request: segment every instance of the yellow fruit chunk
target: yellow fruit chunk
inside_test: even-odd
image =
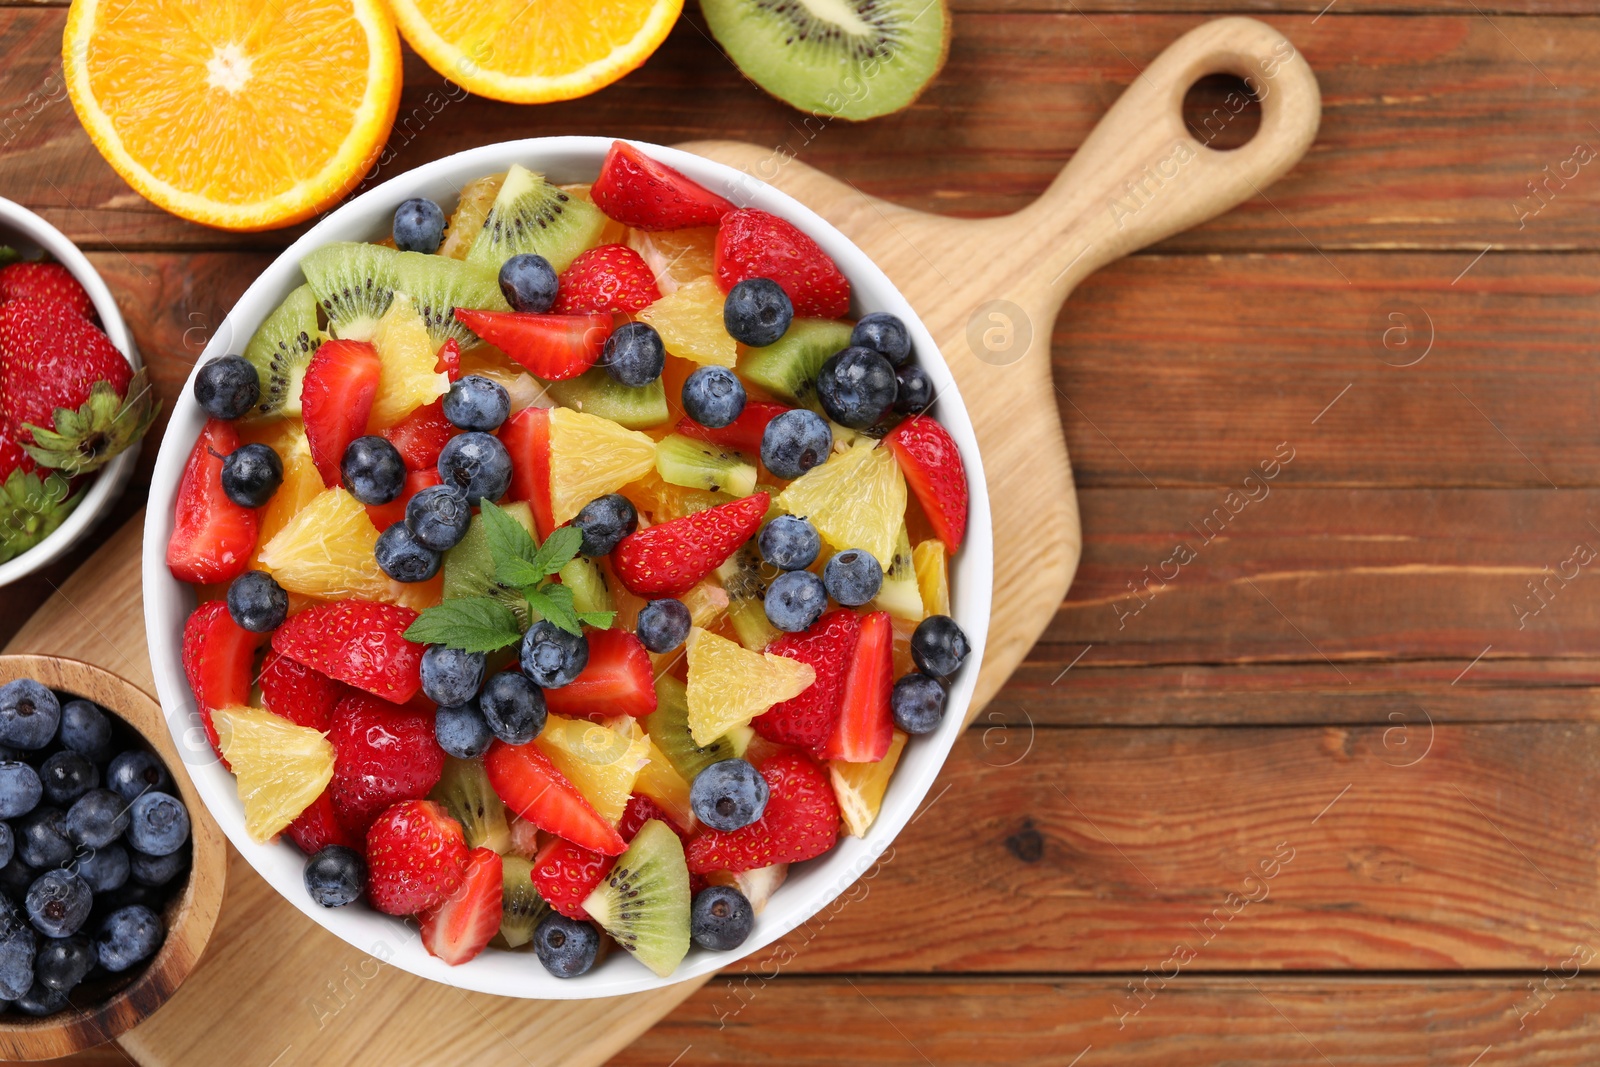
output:
[[[695,227],[669,231],[629,230],[626,243],[639,254],[654,273],[659,291],[665,296],[675,292],[680,287],[698,278],[713,274],[716,227]]]
[[[690,802],[690,785],[673,767],[653,741],[647,739],[649,761],[640,772],[634,786],[635,791],[657,803],[681,828],[692,829],[697,821]]]
[[[393,124],[400,96],[401,58],[394,21],[379,0],[315,0],[265,7],[256,0],[209,0],[204,4],[157,2],[133,4],[80,0],[70,8],[61,53],[68,93],[82,123],[100,153],[135,190],[165,210],[207,225],[235,230],[258,230],[287,225],[318,213],[353,188],[375,162]]]
[[[680,598],[690,612],[692,625],[709,629],[726,613],[729,603],[728,593],[719,584],[709,578],[698,583]]]
[[[768,653],[755,653],[728,639],[697,627],[692,629],[687,644],[687,685],[688,721],[692,738],[699,745],[708,745],[733,728],[744,725],[776,703],[796,697],[815,681],[815,671],[809,664]]]
[[[739,872],[717,871],[709,873],[706,877],[708,883],[714,885],[728,885],[739,889],[750,902],[753,912],[759,916],[775,891],[785,882],[789,866],[786,862]]]
[[[613,492],[655,470],[655,441],[645,434],[627,429],[605,418],[564,408],[554,408],[549,416],[551,505],[555,523],[560,526],[573,518],[582,507],[597,497]]]
[[[307,440],[298,420],[285,420],[274,425],[293,427],[293,434],[287,434],[273,446],[278,452],[283,465],[283,481],[265,507],[260,510],[257,563],[265,546],[304,508],[324,491],[324,484],[312,458]]]
[[[504,171],[474,180],[463,187],[459,195],[457,208],[447,221],[446,236],[438,251],[440,255],[460,260],[464,260],[490,209],[506,176]]]
[[[566,718],[550,714],[540,735],[533,742],[553,763],[600,815],[614,824],[620,821],[637,778],[649,757],[649,743],[642,735],[638,737],[587,720]]]
[[[737,363],[737,344],[725,329],[723,315],[724,296],[710,276],[704,276],[684,284],[639,312],[637,317],[657,330],[668,353],[702,364],[713,364],[731,368]]]
[[[430,403],[448,391],[450,382],[446,374],[435,371],[437,355],[422,318],[408,295],[397,292],[389,308],[377,324],[372,341],[382,361],[380,384],[368,421],[368,432],[374,432],[395,425],[417,408]]]
[[[777,498],[775,504],[788,514],[806,516],[835,551],[855,548],[870,552],[886,570],[890,567],[906,508],[907,490],[901,470],[889,450],[864,441],[846,453],[836,454],[791,483]]]
[[[900,730],[895,730],[890,746],[882,759],[873,763],[849,763],[835,760],[828,763],[829,775],[845,825],[852,836],[863,838],[880,811],[882,800],[893,772],[909,736]]]
[[[214,710],[212,714],[222,751],[235,776],[238,794],[244,807],[247,833],[257,843],[270,841],[322,793],[332,778],[335,755],[333,746],[322,733],[262,709],[234,706]]]
[[[302,509],[260,550],[260,562],[287,591],[325,599],[392,600],[391,581],[379,568],[373,554],[378,534],[363,506],[341,487],[322,491]]]
[[[946,547],[937,538],[919,543],[913,550],[913,563],[925,610],[930,615],[949,615],[950,611]]]

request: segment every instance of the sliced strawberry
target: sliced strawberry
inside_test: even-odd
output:
[[[263,662],[257,683],[261,690],[263,702],[268,709],[300,725],[323,731],[328,730],[334,708],[349,691],[348,687],[274,650],[269,650]]]
[[[0,302],[25,299],[53,302],[67,307],[76,313],[87,318],[94,312],[92,301],[84,288],[64,265],[53,262],[31,261],[13,263],[0,270]]]
[[[895,456],[906,480],[947,550],[952,555],[959,549],[965,534],[968,506],[968,487],[963,463],[958,447],[946,429],[930,416],[915,415],[902,422],[883,440]]]
[[[583,373],[595,364],[614,326],[611,314],[577,314],[571,315],[484,311],[458,308],[454,312],[457,320],[535,375],[548,381],[568,379]]]
[[[215,600],[200,605],[185,622],[182,649],[182,662],[207,739],[220,758],[220,744],[212,719],[213,709],[250,704],[254,656],[266,636],[245,630],[234,622],[223,600]]]
[[[509,746],[497,739],[485,755],[485,768],[492,787],[511,810],[544,830],[585,848],[611,857],[624,852],[626,845],[614,827],[592,807],[541,751],[532,745]]]
[[[595,247],[580,253],[560,276],[557,299],[551,309],[552,313],[565,314],[600,312],[638,312],[661,298],[654,273],[638,252],[625,245],[613,244]]]
[[[231,502],[221,487],[222,460],[241,445],[238,435],[232,424],[215,419],[207,421],[188,459],[178,489],[173,532],[168,544],[167,563],[174,576],[183,581],[200,584],[229,582],[247,569],[257,544],[258,518],[256,511]]]
[[[577,845],[558,837],[548,842],[533,859],[532,880],[541,898],[560,914],[572,919],[587,920],[589,916],[581,903],[604,879],[614,864],[615,858]]]
[[[499,430],[499,439],[506,448],[513,464],[512,479],[508,495],[511,500],[528,502],[534,515],[536,530],[541,541],[554,530],[550,487],[549,409],[529,407],[512,416]]]
[[[624,714],[638,718],[648,715],[657,708],[653,667],[648,653],[635,634],[616,628],[587,631],[588,661],[582,672],[567,686],[543,690],[548,711],[568,717],[606,718]]]
[[[332,715],[328,736],[335,749],[335,770],[330,788],[335,811],[343,824],[363,831],[379,813],[396,802],[424,798],[442,776],[445,755],[435,739],[432,713],[410,708],[399,708],[364,693],[351,693],[337,705]]]
[[[785,219],[757,209],[739,209],[723,217],[717,237],[714,260],[717,285],[726,293],[741,281],[761,276],[776,282],[790,298],[796,317],[840,318],[849,313],[850,285],[842,273],[816,242]]]
[[[382,432],[382,436],[395,446],[409,471],[436,469],[438,458],[448,441],[462,431],[447,420],[442,412],[442,399],[416,409],[398,423]]]
[[[661,821],[673,830],[686,844],[692,835],[685,830],[652,799],[642,794],[635,793],[631,795],[619,825],[619,832],[624,839],[630,842],[644,823],[653,819]]]
[[[409,800],[391,806],[374,821],[365,836],[368,871],[368,899],[378,911],[395,916],[416,914],[438,907],[461,885],[469,856],[460,826],[440,804],[425,800]]]
[[[467,962],[479,955],[499,929],[502,917],[503,871],[502,858],[489,848],[480,847],[469,852],[460,885],[440,904],[419,914],[421,942],[428,953],[453,966]]]
[[[329,489],[341,485],[340,465],[348,444],[365,433],[367,421],[379,386],[382,364],[376,349],[369,343],[337,339],[324,342],[316,351],[306,371],[301,395],[302,413],[307,440],[315,466]]]
[[[595,204],[610,218],[641,230],[655,231],[714,225],[735,206],[727,200],[711,192],[673,168],[650,158],[630,144],[616,140],[609,150],[590,192]]]
[[[19,444],[7,437],[0,437],[0,483],[4,483],[13,471],[20,467],[25,473],[34,470],[36,465]]]
[[[686,847],[687,865],[692,874],[723,870],[735,873],[776,864],[803,861],[826,853],[837,840],[840,815],[835,796],[826,771],[808,755],[791,749],[768,758],[760,770],[769,787],[769,799],[762,817],[752,824],[731,832],[703,828]]]
[[[630,592],[643,597],[679,597],[724,562],[756,532],[771,502],[768,493],[759,493],[647,528],[625,537],[612,554],[612,562],[617,575]]]
[[[846,672],[859,641],[862,617],[850,609],[838,609],[825,615],[804,633],[782,635],[768,645],[766,651],[811,665],[817,675],[813,684],[797,696],[774,706],[750,722],[758,735],[776,743],[800,746],[819,756],[832,735],[839,716]]]
[[[366,505],[366,511],[375,528],[380,532],[395,524],[404,520],[407,506],[414,495],[422,489],[441,484],[442,480],[436,468],[409,471],[399,496],[384,505]]]
[[[293,616],[272,634],[273,648],[320,673],[397,704],[405,704],[420,690],[420,661],[424,646],[407,641],[403,635],[418,613],[402,606],[348,600],[312,607]]]
[[[454,382],[462,375],[460,366],[461,352],[460,345],[454,337],[449,337],[440,347],[437,354],[435,373],[445,373],[450,381]]]
[[[687,417],[680,420],[673,430],[681,435],[714,443],[723,447],[735,449],[753,457],[760,456],[762,439],[767,425],[772,419],[792,409],[785,405],[776,403],[753,401],[747,403],[739,417],[727,426],[715,429],[706,427]]]
[[[360,851],[363,847],[362,836],[348,829],[338,818],[332,802],[332,787],[324,790],[284,831],[299,849],[309,856],[330,845],[339,845]]]
[[[859,639],[843,679],[839,716],[823,753],[824,758],[853,763],[873,763],[882,759],[890,746],[894,729],[890,700],[893,683],[893,627],[889,614],[880,611],[868,614],[862,619]]]

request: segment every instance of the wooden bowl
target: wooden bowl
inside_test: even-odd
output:
[[[114,1039],[159,1009],[192,971],[215,927],[223,895],[227,860],[225,840],[190,781],[172,741],[159,704],[134,685],[102,669],[83,662],[43,655],[0,655],[0,686],[21,677],[33,678],[50,689],[91,700],[132,728],[165,764],[190,814],[193,859],[184,886],[167,904],[163,916],[167,932],[161,949],[126,983],[100,1004],[74,1007],[50,1017],[28,1018],[11,1011],[0,1018],[0,1060],[40,1060],[70,1055]]]

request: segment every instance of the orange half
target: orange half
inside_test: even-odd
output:
[[[569,99],[589,94],[625,75],[643,63],[665,39],[682,10],[682,0],[393,0],[392,9],[405,40],[441,75],[472,92],[505,102],[532,103]]]
[[[70,98],[92,141],[114,169],[142,195],[174,215],[229,230],[262,230],[302,221],[331,205],[358,184],[380,153],[396,115],[401,85],[401,61],[396,27],[381,0],[297,0],[290,4],[249,0],[73,0],[64,35],[63,60]]]

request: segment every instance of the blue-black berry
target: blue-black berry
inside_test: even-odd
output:
[[[469,504],[476,506],[483,500],[498,501],[510,486],[513,464],[504,446],[496,437],[484,432],[468,431],[454,437],[446,444],[439,457],[437,468],[443,484],[459,489],[465,496]]]
[[[359,502],[365,505],[382,505],[393,501],[403,490],[407,472],[403,459],[393,444],[381,436],[369,435],[354,439],[347,447],[340,462],[341,481],[344,487]]]
[[[738,947],[746,940],[754,925],[754,910],[749,900],[736,887],[712,884],[694,896],[691,913],[691,937],[696,945],[712,951],[727,951]]]
[[[691,786],[691,806],[698,819],[716,830],[733,831],[757,821],[764,813],[769,797],[769,786],[758,770],[746,760],[733,758],[712,763],[697,774]]]
[[[621,384],[633,387],[645,386],[656,380],[662,373],[666,351],[658,332],[649,323],[631,322],[619,326],[606,340],[601,357],[601,362],[610,377]]]
[[[435,644],[427,647],[422,656],[420,667],[421,688],[428,699],[441,706],[463,705],[477,695],[485,677],[485,654],[477,652],[469,652],[444,645]]]
[[[24,678],[15,680],[0,687],[0,743],[24,750],[37,750],[48,744],[55,735],[60,720],[60,707],[58,699],[48,688],[31,679]]]
[[[795,570],[782,573],[770,583],[764,599],[765,614],[772,625],[785,632],[798,633],[809,629],[818,619],[826,608],[827,594],[823,581],[808,570]]]
[[[374,547],[374,555],[379,568],[389,577],[401,583],[415,583],[430,580],[439,570],[443,560],[440,553],[422,544],[405,523],[395,523],[385,529],[379,536]]]
[[[683,407],[689,418],[708,428],[720,428],[731,424],[743,411],[746,399],[744,386],[733,372],[724,366],[706,365],[693,371],[683,383],[681,398]]]
[[[88,918],[93,902],[93,891],[76,873],[61,868],[44,872],[30,887],[26,895],[25,904],[30,920],[38,931],[48,937],[56,938],[67,937],[77,932]]]
[[[104,711],[90,701],[80,699],[70,701],[62,706],[58,737],[64,747],[80,753],[97,764],[106,762],[112,754],[112,740],[111,721]]]
[[[805,518],[787,515],[779,515],[766,525],[759,534],[758,545],[763,561],[785,571],[806,569],[816,560],[821,548],[821,537],[814,525]]]
[[[127,801],[131,801],[146,791],[169,789],[170,779],[164,766],[153,756],[147,752],[135,749],[121,753],[114,757],[108,766],[105,778],[107,787]]]
[[[0,818],[9,819],[24,815],[33,810],[42,797],[42,785],[36,769],[24,762],[0,762]]]
[[[935,399],[935,392],[932,380],[920,366],[910,364],[896,370],[897,392],[893,410],[903,414],[920,414],[926,412]]]
[[[224,420],[233,420],[245,415],[260,399],[260,383],[258,371],[252,363],[237,355],[226,355],[210,361],[202,366],[195,378],[193,393],[201,408],[211,417]]]
[[[147,793],[132,803],[129,812],[129,824],[126,832],[128,841],[135,849],[152,856],[164,856],[177,851],[189,838],[190,824],[187,811],[181,801],[167,793]]]
[[[438,552],[446,551],[461,541],[470,526],[472,507],[463,491],[452,486],[440,485],[426,487],[418,491],[406,504],[405,524],[419,544]]]
[[[780,414],[769,422],[764,430],[761,446],[761,461],[775,477],[787,479],[796,478],[825,461],[832,450],[832,432],[826,420],[814,412],[804,409],[796,409]]]
[[[495,738],[481,711],[477,700],[473,699],[459,705],[438,707],[435,714],[435,730],[436,740],[442,750],[459,759],[476,759],[485,754]]]
[[[494,431],[510,414],[510,399],[507,390],[497,382],[480,375],[465,375],[452,384],[442,403],[442,410],[447,420],[461,429],[476,431]]]
[[[261,443],[244,444],[224,458],[221,476],[221,485],[228,500],[242,507],[259,508],[268,503],[282,483],[283,473],[281,458],[271,446]]]
[[[483,717],[493,735],[511,746],[525,744],[534,739],[543,729],[547,715],[544,697],[540,688],[525,675],[514,671],[505,671],[489,677],[477,702]]]
[[[687,639],[692,623],[690,610],[679,600],[670,597],[649,601],[639,612],[636,628],[636,633],[640,641],[648,651],[660,654],[676,649]]]
[[[392,234],[395,246],[398,250],[426,253],[435,253],[442,243],[446,221],[444,213],[439,205],[430,199],[418,197],[406,200],[394,212]]]
[[[793,320],[794,310],[789,297],[777,283],[767,278],[750,278],[739,282],[730,290],[725,299],[723,313],[725,329],[734,339],[747,345],[760,347],[773,344],[783,336]]]
[[[353,849],[336,844],[326,846],[308,859],[304,869],[304,880],[308,893],[317,904],[330,908],[343,906],[358,899],[364,891],[366,880],[366,864],[364,858]]]
[[[864,605],[877,595],[882,585],[883,571],[877,559],[867,552],[857,549],[849,549],[831,556],[824,568],[823,582],[828,594],[841,605],[852,607]]]
[[[634,505],[627,497],[615,493],[607,494],[590,501],[578,513],[571,523],[583,533],[580,551],[584,556],[595,557],[606,555],[613,551],[623,538],[636,531],[638,524],[638,515]]]
[[[549,262],[542,256],[535,253],[523,253],[509,257],[501,267],[497,278],[503,295],[515,311],[527,313],[546,313],[554,303],[558,293],[558,275]]]
[[[592,925],[552,912],[536,926],[533,940],[535,953],[541,963],[552,975],[562,978],[577,977],[587,972],[595,963],[600,945],[599,934]]]
[[[587,641],[583,636],[571,634],[546,621],[540,621],[532,626],[524,635],[520,650],[520,666],[523,673],[542,689],[558,688],[567,684],[577,677],[588,663],[589,653]]]
[[[825,413],[835,422],[852,429],[865,429],[877,423],[894,405],[898,388],[894,369],[886,358],[874,350],[858,346],[845,349],[831,357],[823,364],[817,380],[818,397]]]
[[[957,623],[947,615],[932,615],[922,621],[913,633],[910,643],[913,659],[921,671],[939,678],[947,678],[956,673],[971,650],[970,642]]]
[[[38,769],[45,799],[51,804],[65,808],[87,792],[99,785],[99,770],[93,763],[79,753],[64,749],[47,757]]]
[[[242,628],[253,633],[267,633],[282,625],[288,614],[288,593],[267,571],[249,570],[241,574],[230,583],[226,598],[230,617]]]
[[[929,675],[914,671],[897,680],[891,693],[891,708],[895,725],[908,734],[919,735],[931,732],[938,727],[944,716],[946,691],[942,683]]]
[[[113,973],[121,972],[154,954],[164,938],[165,931],[161,919],[148,907],[141,905],[130,905],[111,913],[101,924],[95,942],[95,947],[100,965]]]
[[[850,345],[870,348],[883,356],[895,367],[903,366],[911,357],[912,345],[909,333],[903,321],[893,314],[885,312],[874,312],[862,317],[853,328],[850,340]]]

